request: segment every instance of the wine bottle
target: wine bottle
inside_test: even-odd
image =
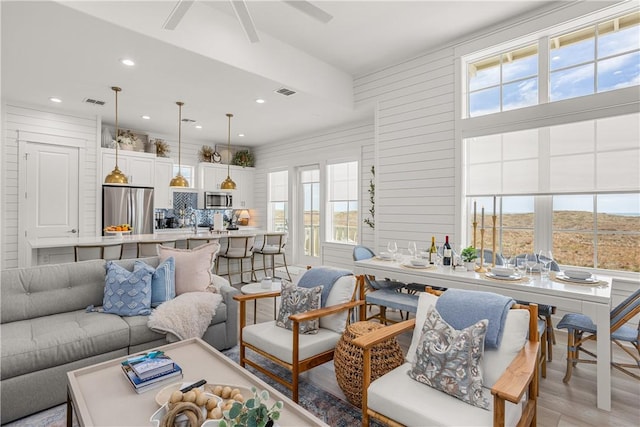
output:
[[[436,263],[437,253],[437,249],[435,243],[435,236],[432,236],[430,249],[429,250],[429,262],[430,264],[434,264]]]
[[[452,263],[452,251],[451,247],[449,243],[449,237],[445,235],[445,243],[443,247],[443,265],[446,266],[450,266]]]

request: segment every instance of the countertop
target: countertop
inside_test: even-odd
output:
[[[189,238],[218,238],[223,239],[229,236],[237,236],[254,235],[259,236],[264,235],[268,231],[260,229],[242,229],[230,231],[214,232],[209,232],[207,228],[199,228],[197,233],[194,233],[192,229],[184,228],[182,229],[167,229],[151,234],[131,234],[121,236],[67,237],[58,237],[31,239],[28,241],[32,249],[63,247],[72,247],[79,244],[95,245],[104,244],[106,245],[119,243],[132,244],[139,242],[161,242],[181,240],[186,240]]]

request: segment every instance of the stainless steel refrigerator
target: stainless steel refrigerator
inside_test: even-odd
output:
[[[102,206],[103,206],[102,225],[102,229],[111,225],[117,225],[126,223],[132,226],[132,234],[152,234],[154,231],[154,188],[150,187],[139,187],[115,185],[103,185]]]

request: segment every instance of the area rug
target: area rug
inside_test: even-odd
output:
[[[302,377],[299,386],[299,404],[324,422],[333,427],[349,427],[361,425],[361,413],[360,409],[307,381]],[[66,427],[66,403],[5,425],[5,427]],[[249,367],[248,370],[287,396],[290,396],[290,391],[280,384],[275,382],[263,374]],[[289,372],[267,360],[262,358],[261,363],[269,369],[290,380],[291,376]],[[235,347],[222,353],[237,363],[239,359],[239,348]],[[380,426],[376,422],[372,421],[371,426]],[[74,417],[74,427],[78,425]],[[260,355],[255,355],[255,359],[259,359]]]

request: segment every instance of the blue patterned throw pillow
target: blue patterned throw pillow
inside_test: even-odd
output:
[[[151,312],[150,306],[151,302],[151,280],[154,269],[146,264],[140,265],[136,264],[133,273],[112,261],[108,261],[106,265],[106,273],[104,294],[103,301],[103,312],[125,316],[149,315]]]
[[[301,313],[320,308],[321,300],[321,293],[324,286],[319,286],[311,288],[306,288],[283,284],[281,292],[281,303],[280,308],[276,322],[276,326],[282,327],[291,330],[293,329],[293,321],[289,320],[289,315]],[[299,334],[316,334],[319,329],[319,320],[318,318],[300,323]]]
[[[446,393],[472,405],[488,410],[489,402],[483,393],[482,383],[483,379],[480,367],[484,348],[484,340],[487,330],[488,320],[484,319],[462,330],[457,330],[453,328],[442,319],[435,307],[431,306],[427,314],[412,367],[408,373],[411,378]]]
[[[153,272],[151,280],[151,307],[155,308],[161,304],[176,297],[175,286],[175,261],[173,257],[169,257],[158,265]],[[143,264],[139,267],[150,267],[142,261],[136,260],[134,265]]]

